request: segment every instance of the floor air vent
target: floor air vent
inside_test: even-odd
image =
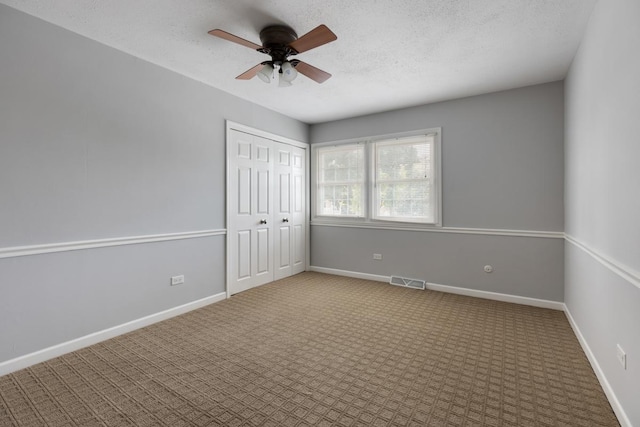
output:
[[[397,276],[391,276],[389,284],[423,290],[425,289],[425,280],[405,278]]]

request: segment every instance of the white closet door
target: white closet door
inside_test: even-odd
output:
[[[307,230],[306,223],[306,208],[307,204],[306,199],[306,150],[298,147],[292,147],[292,189],[291,193],[292,205],[292,214],[290,219],[293,233],[291,254],[292,274],[297,274],[305,271],[306,267],[306,234]]]
[[[293,239],[292,232],[292,199],[291,195],[292,187],[292,162],[291,147],[283,144],[277,144],[275,152],[275,166],[274,170],[275,180],[275,198],[274,209],[275,215],[274,220],[275,234],[274,257],[275,264],[274,275],[275,280],[292,275],[292,264],[291,260],[292,254],[291,247],[291,243]]]
[[[275,187],[274,202],[274,259],[275,263],[274,278],[279,279],[305,271],[306,234],[305,219],[306,204],[305,197],[305,149],[280,143],[275,145],[274,183]]]
[[[227,186],[228,196],[228,213],[234,217],[228,219],[227,237],[230,241],[228,257],[229,275],[229,294],[233,294],[270,282],[274,280],[274,260],[272,255],[274,250],[273,227],[273,192],[273,159],[274,143],[267,139],[230,129],[229,135],[228,154],[229,181]]]
[[[228,127],[227,144],[228,169],[227,196],[227,274],[228,294],[233,294],[282,278],[305,271],[306,265],[306,238],[307,230],[306,205],[306,150],[298,146],[268,139],[251,133],[250,129],[242,131]]]

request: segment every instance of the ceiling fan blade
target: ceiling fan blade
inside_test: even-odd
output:
[[[299,60],[295,66],[295,68],[297,71],[318,83],[322,83],[331,77],[331,74],[324,71]]]
[[[208,32],[208,34],[242,45],[251,48],[255,50],[262,48],[262,46],[234,35],[219,29],[215,29]]]
[[[253,78],[265,65],[261,63],[260,63],[236,77],[236,79],[245,80],[249,80]]]
[[[288,45],[298,53],[301,53],[333,41],[337,39],[337,37],[329,28],[324,25],[320,25]]]

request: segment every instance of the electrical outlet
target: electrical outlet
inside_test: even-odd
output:
[[[179,275],[177,276],[172,276],[171,279],[171,286],[180,285],[180,284],[184,284],[185,280],[184,275]]]
[[[616,346],[617,352],[617,357],[619,361],[623,368],[624,369],[626,370],[626,354],[620,344],[617,344],[617,348]]]
[[[375,254],[374,252],[373,257],[373,259],[376,260],[382,260],[382,254]]]

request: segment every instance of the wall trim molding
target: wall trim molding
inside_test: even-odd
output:
[[[451,286],[432,283],[427,283],[426,288],[431,290],[467,296],[531,306],[562,311],[566,308],[563,302],[553,301],[507,294]],[[322,267],[312,266],[308,269],[310,271],[369,280],[384,282],[389,283],[390,277],[386,276]]]
[[[580,330],[568,307],[565,304],[564,311],[570,325],[589,361],[610,404],[622,427],[633,427],[628,417],[621,404],[617,398],[594,354],[589,346],[587,341]]]
[[[601,264],[613,272],[640,289],[640,273],[610,257],[607,256],[572,236],[568,234],[565,234],[565,240],[589,255]]]
[[[138,329],[188,312],[223,300],[227,298],[226,292],[222,292],[217,294],[194,301],[156,313],[90,334],[6,361],[0,363],[0,376],[5,375],[77,350]]]
[[[562,232],[523,230],[493,229],[473,228],[447,227],[432,227],[398,226],[399,225],[390,226],[385,224],[359,223],[339,222],[315,220],[311,222],[311,226],[341,227],[348,228],[359,228],[385,230],[426,232],[464,234],[485,235],[502,236],[525,237],[563,239],[566,235]]]
[[[0,259],[24,256],[89,249],[137,244],[158,242],[215,236],[222,235],[226,235],[226,229],[213,229],[188,232],[172,233],[112,238],[78,241],[12,247],[0,248]]]

